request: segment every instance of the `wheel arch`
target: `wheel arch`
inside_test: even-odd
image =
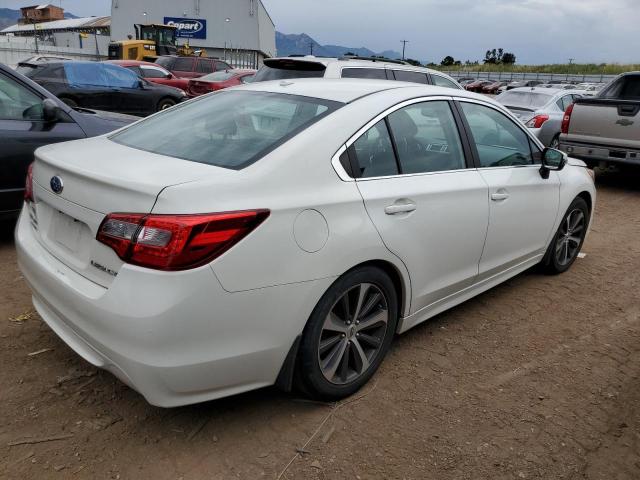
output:
[[[369,266],[376,267],[385,272],[390,278],[394,286],[398,301],[398,321],[405,315],[409,313],[410,303],[410,280],[407,272],[402,272],[400,268],[390,261],[381,259],[375,259],[362,262],[351,267],[342,273],[331,285],[348,273],[356,269]],[[302,331],[296,337],[289,350],[277,377],[275,382],[275,386],[287,392],[292,390],[298,355],[298,351],[302,335]],[[396,333],[402,322],[397,321]],[[310,318],[306,318],[304,328],[307,326]]]
[[[587,204],[589,211],[590,215],[592,213],[593,205],[593,200],[590,193],[587,191],[582,191],[575,197],[580,198],[582,198]]]

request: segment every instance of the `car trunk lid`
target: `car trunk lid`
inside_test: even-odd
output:
[[[96,240],[98,229],[107,214],[115,212],[138,213],[150,213],[160,192],[166,187],[195,181],[207,176],[228,174],[232,171],[195,162],[191,162],[130,148],[111,141],[104,136],[70,143],[52,145],[37,150],[33,176],[35,202],[28,207],[35,234],[40,243],[56,258],[80,274],[105,287],[109,287],[123,263],[110,248]]]

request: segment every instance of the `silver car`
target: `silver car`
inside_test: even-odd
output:
[[[584,96],[585,92],[581,90],[568,90],[557,88],[518,88],[507,91],[497,96],[495,100],[505,106],[540,139],[543,144],[552,148],[557,148],[560,134],[563,115],[569,105],[577,98]]]

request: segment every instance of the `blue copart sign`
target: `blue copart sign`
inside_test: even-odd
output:
[[[206,39],[206,20],[202,19],[194,19],[178,17],[164,17],[164,24],[177,27],[176,36],[182,38]]]

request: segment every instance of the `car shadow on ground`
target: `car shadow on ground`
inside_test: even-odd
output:
[[[0,222],[0,245],[5,245],[13,243],[14,239],[14,232],[16,224],[15,220],[5,220]]]
[[[598,188],[605,187],[617,190],[623,190],[631,192],[640,192],[640,167],[635,168],[628,168],[623,170],[615,169],[596,169],[596,187]]]

